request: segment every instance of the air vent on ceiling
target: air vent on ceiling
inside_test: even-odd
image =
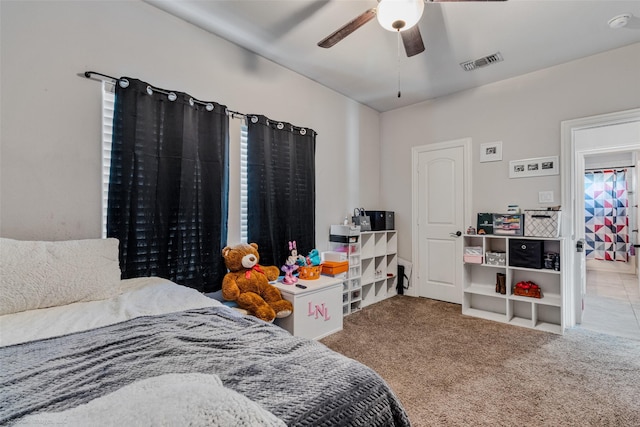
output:
[[[495,63],[503,61],[503,58],[499,51],[495,53],[475,60],[473,60],[464,62],[460,64],[462,68],[466,71],[471,71],[481,67],[487,66]]]

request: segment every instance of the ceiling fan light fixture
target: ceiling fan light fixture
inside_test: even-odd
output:
[[[421,18],[424,10],[424,0],[380,0],[377,9],[376,15],[380,24],[384,29],[395,32],[399,31],[403,31],[411,28],[417,24]]]

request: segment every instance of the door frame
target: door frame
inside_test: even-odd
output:
[[[472,217],[472,208],[473,204],[472,195],[472,137],[458,139],[417,146],[412,147],[412,219],[411,223],[412,237],[412,270],[415,275],[415,280],[416,286],[412,286],[406,293],[410,296],[419,296],[420,276],[420,264],[418,231],[419,206],[418,199],[418,162],[420,154],[426,152],[461,147],[463,148],[463,217],[466,224],[473,224]],[[462,257],[462,251],[456,255],[455,264],[463,268]]]
[[[617,125],[640,120],[640,108],[570,120],[561,122],[561,182],[563,219],[561,227],[562,233],[565,238],[565,255],[567,259],[563,264],[567,266],[577,266],[576,247],[577,241],[581,234],[577,229],[583,222],[576,219],[576,215],[584,209],[583,193],[578,187],[583,181],[579,178],[579,174],[584,174],[584,155],[595,152],[576,145],[574,136],[576,131],[599,127]],[[565,328],[569,328],[581,323],[583,311],[583,294],[585,272],[585,263],[582,263],[582,271],[578,272],[570,268],[566,271],[563,298]],[[627,150],[629,146],[612,146],[603,148],[602,152]]]

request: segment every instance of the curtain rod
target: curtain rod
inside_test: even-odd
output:
[[[84,77],[91,79],[92,75],[96,75],[110,79],[115,80],[113,81],[118,81],[121,79],[104,74],[92,71],[86,71],[83,73]]]
[[[117,78],[105,74],[92,71],[86,71],[83,75],[87,78],[91,78],[93,74],[110,79],[114,80],[116,82],[123,88],[129,87],[129,81],[124,78]],[[177,95],[173,92],[168,92],[162,89],[154,87],[155,86],[148,85],[147,90],[149,93],[156,92],[164,94],[168,96],[171,101],[175,101]],[[190,97],[189,101],[193,106],[193,103],[204,105],[207,111],[211,111],[215,108],[212,103],[203,101]],[[234,117],[240,113],[229,111],[227,108],[227,114],[231,113],[231,116]]]
[[[129,84],[128,80],[123,78],[117,78],[112,76],[97,72],[93,71],[84,71],[83,76],[89,79],[94,75],[100,76],[114,81],[119,83],[121,87],[126,88]],[[240,118],[247,121],[248,115],[237,111],[231,110],[227,108],[226,113],[232,118]],[[213,109],[213,104],[203,101],[198,100],[192,97],[191,97],[190,101],[206,106],[207,110],[210,111]],[[162,93],[171,97],[176,95],[172,92],[168,92],[158,88],[148,85],[148,90],[150,89],[156,92]],[[306,134],[306,128],[296,127],[292,125],[292,128],[304,129]],[[315,134],[317,135],[317,131]]]
[[[630,168],[635,168],[635,165],[630,165],[628,166],[623,166],[609,167],[593,168],[583,169],[586,171],[595,171],[612,170]]]

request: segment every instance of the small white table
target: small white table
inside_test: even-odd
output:
[[[315,339],[319,339],[343,329],[342,295],[343,280],[321,275],[317,280],[300,280],[296,283],[307,287],[306,289],[278,282],[274,284],[281,292],[283,298],[291,302],[293,306],[293,312],[290,316],[279,319],[275,319],[275,323],[293,335]]]

